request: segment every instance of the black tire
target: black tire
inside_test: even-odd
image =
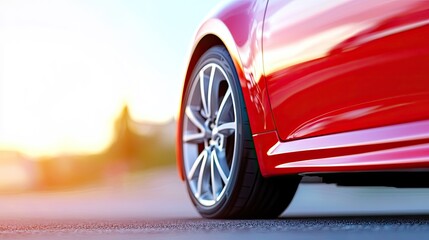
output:
[[[195,180],[186,178],[191,170],[184,164],[184,175],[186,180],[188,192],[193,203],[200,214],[207,218],[274,218],[279,216],[291,202],[298,186],[301,177],[295,175],[270,178],[265,178],[261,175],[254,146],[248,117],[238,77],[232,60],[227,50],[222,46],[215,46],[206,51],[200,58],[193,71],[185,93],[185,97],[180,116],[185,119],[186,106],[196,103],[194,95],[199,93],[195,90],[198,81],[206,81],[200,75],[209,64],[214,64],[223,70],[228,81],[228,85],[232,93],[231,104],[234,108],[234,119],[236,123],[234,142],[227,141],[225,149],[235,143],[233,158],[231,162],[229,180],[224,186],[223,193],[217,201],[210,205],[199,199],[203,188],[201,183],[199,191],[196,195]],[[205,156],[206,162],[202,161],[199,171],[208,171],[206,166],[209,157]],[[206,186],[216,185],[214,177],[208,180],[201,175],[201,181],[213,181]],[[185,144],[181,144],[184,154],[183,159],[187,162]],[[214,189],[211,197],[216,200],[217,193]],[[200,98],[205,100],[204,92],[200,92]],[[186,125],[181,133],[184,139]],[[197,151],[203,151],[201,146],[201,142]],[[197,135],[200,130],[194,130]],[[207,148],[207,142],[202,146]],[[212,97],[209,92],[207,98]],[[223,95],[219,93],[219,100]],[[227,98],[226,92],[223,98]],[[217,167],[212,161],[213,167]],[[215,174],[212,169],[211,174]]]

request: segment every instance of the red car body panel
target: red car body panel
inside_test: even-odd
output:
[[[198,31],[185,77],[184,90],[198,57],[211,46],[221,43],[226,47],[231,55],[239,77],[253,135],[261,171],[264,176],[318,172],[363,171],[429,167],[429,45],[427,39],[429,35],[429,1],[412,0],[382,1],[365,0],[353,1],[292,1],[271,0],[267,1],[237,1],[224,6],[206,21]],[[182,140],[179,133],[177,142],[179,171],[182,175]],[[182,130],[182,116],[179,116],[178,131]]]
[[[294,1],[270,0],[266,14],[263,38],[263,45],[266,79],[277,131],[281,140],[288,140],[370,128],[425,119],[429,119],[429,84],[428,80],[429,68],[429,44],[425,36],[429,36],[429,1],[412,0],[402,1],[361,0],[357,1]]]

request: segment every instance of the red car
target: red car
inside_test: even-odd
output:
[[[179,172],[186,183],[191,199],[201,215],[210,218],[269,218],[279,216],[291,201],[302,176],[318,176],[326,182],[347,185],[379,185],[405,187],[412,183],[424,185],[429,177],[424,171],[429,168],[429,1],[415,0],[319,0],[247,0],[227,3],[205,21],[197,33],[185,78],[177,138]]]

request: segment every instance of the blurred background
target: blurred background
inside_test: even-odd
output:
[[[129,0],[1,0],[0,8],[0,192],[13,192],[72,188],[95,183],[120,181],[124,176],[155,168],[175,166],[175,116],[178,111],[183,77],[195,31],[208,12],[217,4],[216,0],[200,1],[196,0],[176,1],[167,0],[151,1]]]

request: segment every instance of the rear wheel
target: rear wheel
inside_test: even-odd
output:
[[[184,173],[189,194],[198,211],[202,216],[210,218],[268,218],[277,217],[290,203],[296,191],[300,178],[296,176],[287,176],[279,178],[263,178],[260,173],[248,119],[237,75],[231,58],[226,49],[220,45],[211,48],[201,56],[193,71],[191,78],[186,90],[184,102],[181,112],[183,120],[182,140]]]

